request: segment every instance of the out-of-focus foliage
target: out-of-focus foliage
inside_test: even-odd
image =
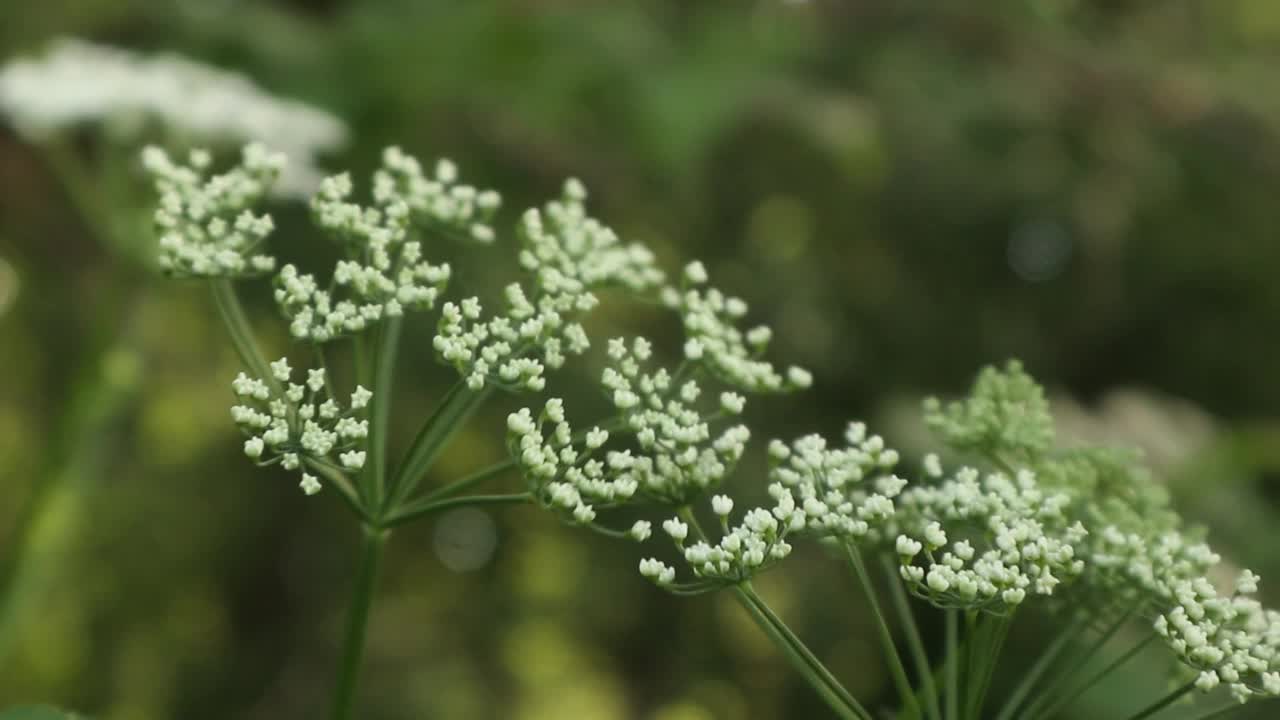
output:
[[[690,3],[152,0],[17,1],[0,24],[0,62],[65,34],[146,51],[170,50],[247,74],[262,86],[331,110],[351,126],[351,143],[332,166],[371,168],[384,144],[457,159],[478,183],[515,189],[505,205],[524,208],[554,194],[565,175],[581,176],[620,235],[652,243],[668,265],[696,256],[775,327],[778,357],[815,369],[817,393],[758,404],[759,425],[783,436],[839,428],[847,418],[892,413],[897,398],[958,391],[981,364],[1017,355],[1037,377],[1081,402],[1080,437],[1146,445],[1187,515],[1213,526],[1215,545],[1272,580],[1280,465],[1280,281],[1280,101],[1271,90],[1280,67],[1280,6],[1270,0],[1123,2],[1032,0],[950,3],[833,0]],[[132,259],[95,239],[45,154],[0,128],[0,581],[22,574],[23,593],[0,586],[0,660],[0,702],[52,701],[106,719],[313,717],[324,704],[355,547],[336,503],[305,501],[282,474],[246,469],[224,407],[237,364],[203,293],[182,284],[157,284]],[[404,532],[393,548],[373,622],[363,700],[367,718],[818,718],[818,706],[728,599],[673,600],[635,574],[636,548],[575,533],[531,509],[454,515]],[[830,559],[811,553],[759,588],[860,698],[888,691],[869,622],[855,592],[830,593]],[[496,402],[441,464],[441,483],[500,456],[505,405]],[[425,324],[406,339],[422,360],[404,364],[400,402],[428,413],[450,376],[432,360]],[[1182,397],[1198,419],[1183,442],[1167,402],[1126,416],[1113,410],[1116,387]],[[1140,684],[1158,694],[1165,667],[1132,667],[1091,700],[1100,703]],[[316,243],[296,205],[277,216],[290,256]],[[498,283],[473,264],[456,281],[479,292]],[[602,322],[661,335],[650,316],[613,317]],[[90,163],[110,156],[87,135],[69,148]],[[741,486],[760,486],[760,448],[744,460]],[[848,636],[810,638],[805,629],[835,618]],[[570,371],[552,379],[571,402],[578,384]],[[269,342],[285,347],[278,323],[262,325]],[[127,168],[109,174],[120,187],[137,180]],[[904,448],[917,422],[894,437]]]

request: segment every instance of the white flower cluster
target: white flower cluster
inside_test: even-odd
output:
[[[894,500],[908,483],[891,471],[899,460],[897,451],[887,448],[879,435],[868,436],[865,424],[851,422],[845,433],[847,447],[829,448],[826,439],[818,435],[805,436],[788,445],[776,439],[769,444],[770,478],[793,491],[805,513],[807,532],[822,537],[860,538],[867,535],[873,524],[882,524],[895,514]]]
[[[526,211],[518,228],[522,247],[519,257],[521,267],[534,274],[539,294],[563,294],[580,295],[605,286],[616,285],[637,293],[644,293],[661,285],[666,275],[656,266],[653,252],[638,242],[624,245],[610,228],[586,214],[585,203],[587,191],[577,179],[569,179],[564,186],[561,199],[547,203],[541,211],[533,207]]]
[[[1260,578],[1247,568],[1238,575],[1233,594],[1223,596],[1206,577],[1221,559],[1206,543],[1189,541],[1183,533],[1173,530],[1145,536],[1136,532],[1123,532],[1113,525],[1099,532],[1088,556],[1089,565],[1112,572],[1095,574],[1117,592],[1138,591],[1137,603],[1159,609],[1153,626],[1181,661],[1198,671],[1197,688],[1207,692],[1226,682],[1233,696],[1242,703],[1254,696],[1280,696],[1280,613],[1266,609],[1254,598]]]
[[[354,187],[347,173],[327,178],[310,202],[317,225],[340,239],[349,257],[336,263],[330,288],[322,288],[313,275],[299,273],[294,265],[285,265],[276,279],[275,298],[290,322],[291,334],[297,339],[325,342],[363,330],[384,317],[400,317],[406,312],[432,310],[450,277],[452,268],[446,263],[434,264],[424,259],[421,242],[409,239],[411,224],[436,230],[468,231],[471,236],[493,234],[488,222],[499,203],[497,193],[455,184],[456,170],[445,160],[439,164],[436,181],[424,180],[418,161],[394,147],[384,151],[383,167],[375,173],[373,194],[376,207],[365,207],[348,201]]]
[[[23,134],[37,141],[51,134],[91,124],[103,125],[110,134],[131,141],[151,132],[157,124],[166,136],[197,144],[261,142],[286,153],[294,161],[275,190],[299,196],[313,190],[320,176],[314,165],[317,154],[340,147],[345,141],[346,127],[333,115],[308,105],[271,96],[244,77],[173,55],[147,57],[127,50],[67,39],[55,43],[42,58],[17,60],[0,69],[0,109]]]
[[[239,374],[231,386],[241,402],[230,409],[233,420],[248,437],[244,444],[244,452],[250,458],[264,464],[278,462],[287,470],[303,469],[308,460],[334,466],[332,458],[336,455],[338,468],[354,472],[362,469],[366,458],[365,443],[369,431],[368,420],[362,417],[372,396],[369,390],[358,386],[351,395],[348,408],[344,408],[328,394],[325,369],[309,369],[305,384],[291,383],[292,371],[285,357],[271,363],[273,379],[282,389],[281,394],[273,393],[273,383]],[[308,495],[320,490],[318,479],[303,471],[301,487]]]
[[[432,178],[426,177],[418,160],[394,146],[384,150],[382,167],[373,175],[373,199],[384,208],[401,202],[407,207],[411,221],[426,231],[436,231],[484,244],[492,243],[496,236],[491,222],[501,203],[500,194],[491,188],[483,190],[458,182],[458,169],[452,161],[443,158],[436,162]]]
[[[154,218],[159,236],[159,265],[164,272],[179,277],[244,277],[271,272],[275,266],[274,258],[258,251],[274,227],[270,215],[255,215],[252,209],[266,194],[285,164],[283,155],[270,152],[260,145],[252,144],[243,148],[241,164],[224,173],[210,175],[210,153],[200,150],[192,151],[186,164],[174,162],[163,149],[148,146],[143,152],[143,165],[153,178],[160,199]]]
[[[684,288],[667,287],[662,294],[663,303],[680,314],[687,339],[684,349],[685,359],[705,368],[716,378],[741,390],[753,392],[777,392],[809,388],[813,378],[808,371],[798,367],[789,367],[785,377],[776,370],[772,363],[762,359],[772,337],[772,330],[766,326],[759,326],[744,332],[736,325],[748,312],[748,304],[739,298],[727,296],[716,288],[700,289],[708,280],[707,272],[701,262],[692,262],[684,269]]]
[[[543,506],[560,512],[577,524],[591,524],[596,518],[596,506],[608,507],[622,503],[635,496],[638,484],[631,470],[632,460],[628,453],[608,452],[603,459],[596,457],[609,438],[609,433],[597,427],[577,438],[566,418],[562,400],[552,397],[535,420],[529,408],[508,415],[508,447],[537,498]]]
[[[645,496],[675,506],[687,504],[720,484],[742,456],[751,434],[745,425],[732,425],[713,436],[711,422],[719,417],[739,415],[745,407],[745,398],[735,393],[723,392],[713,410],[705,411],[697,407],[703,391],[694,379],[680,381],[663,368],[647,373],[642,367],[653,357],[650,342],[643,338],[635,338],[629,348],[624,340],[617,338],[609,341],[610,366],[603,371],[601,383],[628,429],[635,437],[642,453],[631,461],[628,469],[638,481]]]
[[[797,504],[789,489],[775,483],[768,488],[776,503],[772,509],[753,508],[745,514],[741,523],[731,528],[728,523],[734,503],[728,496],[716,495],[711,500],[713,510],[720,520],[723,535],[715,545],[700,539],[691,544],[686,544],[690,529],[687,523],[676,517],[663,522],[663,529],[682,552],[684,559],[698,580],[708,582],[712,586],[737,584],[746,581],[789,555],[793,547],[786,541],[787,534],[805,528],[806,520],[805,513]],[[675,570],[654,557],[640,561],[640,573],[659,586],[673,587]]]
[[[980,453],[1000,463],[1027,462],[1042,455],[1052,446],[1054,438],[1053,423],[1043,389],[1025,372],[1020,362],[1013,360],[1002,370],[992,367],[985,368],[979,375],[969,396],[962,400],[943,406],[935,397],[925,400],[925,421],[932,431],[949,446],[960,451]]]
[[[1084,562],[1076,556],[1075,548],[1088,534],[1082,523],[1069,519],[1069,495],[1041,490],[1032,471],[1023,469],[1012,478],[1000,471],[983,476],[973,468],[965,468],[935,484],[913,484],[900,495],[896,522],[901,532],[896,541],[901,576],[915,593],[939,606],[1002,611],[1020,604],[1030,595],[1051,596],[1060,583],[1075,579],[1084,570]]]
[[[569,354],[582,354],[590,346],[584,327],[569,318],[595,308],[599,301],[593,290],[614,284],[641,293],[660,283],[663,275],[655,268],[653,254],[640,245],[622,246],[612,231],[584,213],[585,191],[577,181],[568,181],[562,199],[548,203],[543,211],[527,210],[519,227],[523,246],[519,256],[522,267],[534,275],[532,298],[518,282],[505,288],[505,311],[486,320],[478,297],[445,305],[433,345],[443,361],[455,367],[475,391],[490,383],[513,389],[539,391],[545,386],[544,369],[561,367]]]

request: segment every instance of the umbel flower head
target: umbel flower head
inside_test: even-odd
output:
[[[457,171],[449,160],[438,161],[433,181],[425,179],[418,161],[394,147],[384,151],[383,166],[374,175],[373,207],[366,207],[348,201],[354,186],[346,173],[326,179],[310,202],[315,223],[340,242],[347,258],[337,261],[329,286],[322,286],[313,275],[300,273],[294,264],[284,265],[276,279],[275,299],[290,322],[290,332],[296,339],[322,343],[362,331],[383,318],[401,317],[406,312],[432,310],[452,274],[448,263],[434,264],[424,258],[423,244],[414,232],[425,231],[483,242],[491,241],[494,232],[489,224],[501,201],[496,192],[457,183]]]
[[[505,290],[505,310],[486,317],[479,297],[445,304],[433,344],[440,359],[455,368],[474,391],[491,384],[508,389],[538,392],[545,387],[545,369],[561,367],[569,354],[580,355],[591,345],[583,326],[574,319],[598,306],[597,289],[614,286],[642,295],[657,287],[664,279],[650,250],[639,244],[624,245],[611,230],[585,213],[586,191],[578,180],[567,180],[561,199],[547,203],[543,210],[528,209],[519,223],[520,265],[533,276],[531,284],[511,283]]]
[[[150,57],[127,50],[64,38],[53,43],[41,58],[15,60],[0,69],[0,112],[21,132],[36,143],[51,135],[91,125],[103,127],[111,136],[131,143],[157,132],[189,145],[239,145],[255,141],[285,152],[293,161],[274,191],[297,196],[314,190],[320,176],[314,165],[319,154],[341,147],[347,132],[342,122],[329,113],[300,102],[276,98],[245,77],[168,53]]]
[[[266,274],[275,269],[275,259],[262,251],[262,245],[275,226],[270,216],[255,214],[253,210],[270,190],[286,163],[284,155],[266,150],[262,145],[251,144],[243,148],[241,163],[223,174],[210,174],[211,154],[202,150],[193,150],[185,163],[176,162],[162,149],[150,146],[143,151],[143,166],[153,176],[159,198],[154,220],[159,236],[159,265],[162,271],[175,277],[232,278]]]
[[[1076,591],[1110,599],[1154,620],[1154,629],[1178,659],[1196,673],[1196,687],[1206,692],[1226,683],[1237,700],[1280,695],[1280,613],[1265,608],[1254,598],[1260,578],[1250,570],[1241,570],[1233,588],[1224,592],[1208,579],[1220,558],[1197,534],[1186,530],[1165,493],[1139,465],[1135,454],[1100,448],[1053,449],[1054,427],[1042,389],[1014,362],[1002,370],[984,369],[968,398],[944,408],[938,401],[926,402],[926,420],[952,450],[978,456],[994,468],[986,473],[968,467],[946,477],[936,456],[925,461],[931,481],[911,485],[899,499],[897,550],[903,577],[916,592],[938,604],[1000,611],[1032,596]]]
[[[322,368],[307,370],[305,383],[293,383],[293,371],[285,357],[270,364],[273,378],[251,378],[242,372],[231,385],[239,402],[231,410],[232,419],[245,435],[244,453],[260,465],[280,464],[286,470],[302,471],[301,487],[308,495],[317,492],[321,487],[316,477],[306,472],[308,465],[319,464],[353,472],[359,471],[365,463],[369,425],[365,414],[373,393],[358,385],[344,405],[330,393],[326,371]]]

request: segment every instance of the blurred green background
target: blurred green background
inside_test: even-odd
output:
[[[959,393],[980,365],[1016,355],[1053,390],[1066,438],[1139,445],[1225,555],[1260,572],[1273,605],[1280,597],[1280,371],[1280,5],[1272,0],[987,0],[983,2],[871,0],[607,3],[560,1],[8,0],[0,28],[0,62],[65,34],[146,51],[171,50],[248,75],[265,88],[328,108],[350,124],[353,142],[325,165],[365,174],[386,144],[459,161],[466,180],[503,190],[508,221],[576,174],[592,189],[593,210],[625,236],[652,244],[670,269],[702,257],[718,285],[751,301],[753,316],[776,327],[775,358],[814,369],[816,392],[756,402],[747,410],[759,438],[839,431],[848,418],[867,418],[911,454],[926,447],[915,408],[922,393]],[[237,363],[201,286],[160,282],[97,239],[42,152],[0,127],[0,580],[23,579],[0,590],[0,703],[47,700],[110,720],[319,717],[327,698],[358,534],[334,497],[303,498],[287,475],[250,467],[226,413]],[[727,596],[684,600],[661,594],[634,571],[643,550],[567,528],[532,508],[453,514],[396,534],[373,618],[361,700],[365,718],[819,718],[824,711]],[[862,600],[832,559],[810,548],[759,582],[762,590],[860,698],[893,703]],[[401,376],[400,432],[410,433],[453,377],[429,353],[429,320],[412,329]],[[1154,651],[1091,695],[1074,717],[1108,717],[1162,691],[1169,661]],[[509,397],[490,404],[441,464],[438,483],[498,458]],[[512,277],[499,248],[470,258],[452,292],[491,292]],[[675,329],[617,302],[595,320],[596,334],[642,330],[674,349]],[[280,255],[293,258],[322,243],[297,205],[278,208]],[[262,282],[250,294],[264,340],[277,351],[287,345]],[[1009,643],[1008,668],[1035,653],[1040,627],[1029,613]],[[581,405],[589,361],[563,372],[553,389]],[[759,442],[734,487],[759,487]]]

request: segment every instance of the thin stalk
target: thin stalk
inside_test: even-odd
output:
[[[1127,622],[1135,610],[1131,609],[1123,614],[1106,629],[1084,653],[1079,656],[1070,668],[1058,674],[1048,686],[1040,690],[1037,695],[1020,717],[1034,720],[1045,716],[1041,711],[1046,703],[1057,703],[1060,699],[1059,693],[1071,682],[1075,680],[1093,658]]]
[[[463,381],[459,381],[448,391],[438,407],[416,436],[403,462],[395,474],[388,508],[394,509],[413,493],[448,441],[488,396],[490,391],[488,387],[478,391],[470,390]]]
[[[1052,717],[1128,661],[1139,654],[1143,649],[1157,637],[1154,632],[1149,634],[1141,641],[1086,681],[1078,685],[1058,699],[1054,701],[1044,713],[1044,717]]]
[[[959,720],[958,677],[958,669],[957,665],[959,649],[958,610],[948,609],[945,613],[945,642],[946,646],[945,667],[945,716],[947,720]]]
[[[913,691],[900,655],[897,650],[892,634],[886,621],[864,562],[855,546],[851,543],[845,542],[845,547],[847,558],[858,579],[866,599],[876,620],[877,630],[889,668],[892,677],[905,709],[918,718],[921,713],[921,709]]]
[[[794,668],[823,699],[832,710],[843,720],[872,720],[872,715],[856,701],[826,668],[754,592],[748,584],[733,587],[736,597],[760,627],[784,653]]]
[[[1173,691],[1164,697],[1148,706],[1129,718],[1128,720],[1143,720],[1152,716],[1174,703],[1195,689],[1196,681],[1193,680]]]
[[[975,695],[971,700],[971,710],[970,717],[976,720],[980,718],[988,691],[1001,655],[1006,638],[1012,621],[1012,617],[1004,617],[999,620],[992,631],[991,642],[985,649],[979,683]]]
[[[887,556],[881,556],[885,571],[890,594],[907,638],[908,644],[926,701],[929,715],[934,720],[941,720],[942,716],[932,667],[906,593],[902,586],[900,577],[892,560]]]
[[[280,388],[279,383],[273,375],[254,338],[253,332],[241,305],[232,282],[224,277],[209,281],[216,307],[231,337],[234,346],[244,366],[278,393]]]
[[[978,635],[986,627],[979,622],[981,618],[976,611],[969,610],[965,611],[965,665],[961,668],[962,678],[962,701],[960,706],[961,718],[969,718],[968,712],[975,693],[974,683],[979,660],[978,649]]]
[[[427,498],[405,504],[394,511],[384,519],[383,525],[388,528],[402,525],[429,514],[456,507],[478,505],[490,505],[521,504],[530,502],[534,499],[530,493],[521,493],[517,494],[462,496],[427,502]]]
[[[511,470],[517,466],[515,460],[509,459],[482,469],[424,495],[420,500],[425,501],[433,501],[454,495],[460,492],[471,488],[491,478],[496,477]]]
[[[334,488],[348,505],[362,520],[369,522],[373,520],[361,503],[357,490],[341,470],[334,466],[308,457],[304,462],[308,468],[314,471],[328,482],[330,486]]]
[[[1061,630],[1050,643],[1034,664],[1022,678],[1014,691],[1008,698],[995,720],[1012,720],[1013,716],[1039,680],[1079,631],[1081,627],[1087,620],[1087,615],[1080,615]]]
[[[341,659],[330,712],[330,720],[347,720],[352,717],[359,674],[361,667],[370,610],[377,580],[380,562],[388,534],[385,530],[364,526],[358,572],[348,610],[348,616]]]
[[[373,350],[371,392],[369,447],[370,458],[366,471],[370,487],[371,505],[375,513],[382,514],[387,480],[387,439],[394,381],[394,374],[402,325],[401,317],[392,317],[381,324]]]

